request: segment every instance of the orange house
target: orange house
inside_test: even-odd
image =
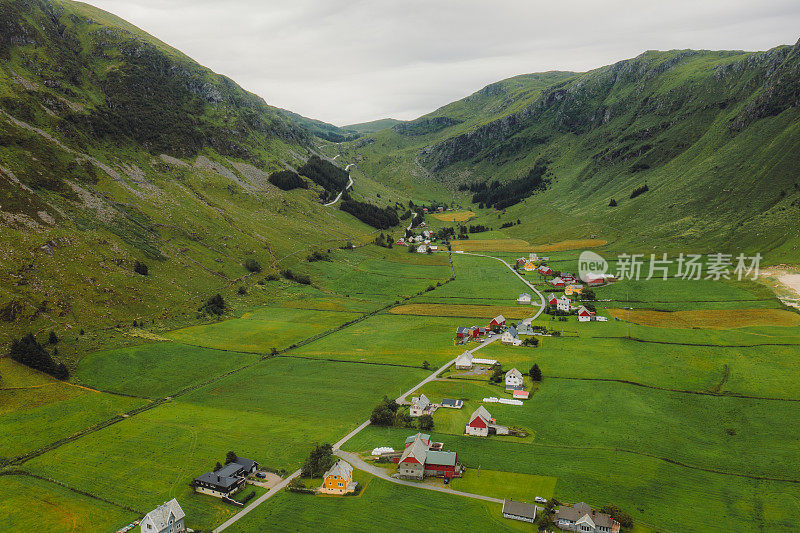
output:
[[[358,483],[352,481],[353,471],[353,467],[348,463],[340,459],[335,465],[324,474],[323,479],[323,484],[320,488],[320,492],[324,494],[336,494],[341,495],[354,492]]]

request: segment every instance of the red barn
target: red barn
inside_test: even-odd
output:
[[[559,277],[557,277],[550,281],[550,284],[556,287],[562,288],[566,285],[564,280]]]
[[[538,269],[539,273],[545,276],[553,275],[553,270],[549,267],[545,265],[541,265]]]
[[[461,339],[462,339],[466,336],[469,336],[471,332],[469,328],[463,327],[458,327],[456,333],[456,338]]]
[[[557,301],[558,299],[555,294],[551,293],[550,293],[548,297],[548,304],[552,306],[556,306],[557,305]]]
[[[498,317],[493,318],[489,325],[489,328],[492,329],[505,326],[505,322],[506,322],[505,318],[501,315],[496,316]]]

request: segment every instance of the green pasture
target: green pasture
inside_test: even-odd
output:
[[[272,348],[282,349],[300,341],[336,327],[362,315],[358,313],[327,311],[319,311],[311,309],[297,309],[282,307],[264,307],[239,317],[212,324],[189,327],[166,333],[166,337],[185,344],[223,350],[229,350],[238,352],[269,353]]]
[[[190,346],[174,342],[155,342],[126,348],[96,352],[88,355],[80,361],[75,377],[76,381],[100,389],[151,398],[157,398],[172,394],[187,386],[202,382],[211,377],[242,366],[257,359],[256,355],[243,353]]]
[[[760,529],[766,531],[793,531],[797,528],[796,516],[800,509],[800,486],[794,483],[755,480],[743,477],[712,473],[668,463],[655,458],[607,449],[573,447],[568,448],[530,444],[514,444],[504,440],[433,433],[431,438],[444,442],[447,449],[457,451],[461,462],[473,469],[513,472],[558,477],[554,496],[562,501],[574,503],[584,501],[594,506],[614,503],[633,515],[635,519],[663,531],[695,531]],[[369,427],[345,445],[347,450],[362,451],[385,445],[400,446],[409,431]],[[558,424],[558,413],[549,413],[545,419],[551,424]],[[715,524],[709,524],[708,516],[716,517]]]
[[[314,442],[334,442],[365,420],[383,395],[397,396],[427,375],[424,371],[386,366],[325,362],[280,356],[197,389],[170,402],[54,450],[27,463],[25,467],[35,473],[56,478],[88,492],[137,508],[147,508],[176,496],[191,519],[187,522],[190,527],[212,528],[235,511],[212,497],[192,494],[188,484],[193,478],[212,468],[230,450],[259,461],[262,465],[291,471],[298,468]]]
[[[0,475],[0,520],[7,531],[34,531],[44,533],[81,532],[104,532],[118,529],[138,518],[137,514],[99,500],[79,494],[53,483],[22,475]]]
[[[478,529],[496,531],[532,531],[532,525],[502,518],[501,505],[433,491],[398,485],[357,471],[354,478],[364,484],[363,492],[357,496],[335,497],[322,497],[285,492],[280,493],[236,523],[230,530],[235,532],[260,531],[278,531],[317,532],[321,527],[333,531],[352,531],[373,532],[377,529],[384,531],[458,532]]]
[[[557,478],[549,476],[544,476],[511,472],[495,471],[487,469],[467,469],[462,478],[454,478],[449,485],[455,490],[505,499],[512,499],[530,503],[534,503],[534,497],[539,496],[550,499],[554,493],[557,482]]]

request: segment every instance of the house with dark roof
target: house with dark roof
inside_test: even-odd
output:
[[[461,409],[463,405],[463,401],[459,399],[448,399],[446,398],[441,401],[441,406],[444,408]]]
[[[182,533],[186,531],[184,522],[185,514],[175,498],[164,503],[148,513],[142,520],[140,524],[142,533]]]
[[[556,512],[555,521],[555,525],[560,529],[567,531],[573,531],[583,533],[618,533],[620,529],[620,523],[612,519],[610,515],[593,510],[588,504],[582,502],[572,506],[561,505]]]
[[[517,501],[510,499],[505,499],[503,504],[502,513],[504,518],[522,521],[532,523],[535,521],[537,508],[536,505]]]
[[[258,466],[258,462],[238,456],[235,461],[228,463],[218,470],[206,473],[194,479],[192,484],[196,492],[210,495],[221,498],[231,496],[240,490],[246,484],[246,478],[257,470]]]

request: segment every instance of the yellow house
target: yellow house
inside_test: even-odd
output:
[[[536,265],[531,261],[530,261],[525,264],[524,269],[526,271],[532,271],[536,270]]]
[[[565,287],[564,293],[565,295],[578,294],[582,294],[583,286],[581,285],[569,285]]]
[[[340,495],[350,493],[355,491],[357,483],[352,481],[353,473],[353,467],[348,463],[342,460],[340,460],[323,475],[323,483],[319,491],[324,494],[336,494]]]

